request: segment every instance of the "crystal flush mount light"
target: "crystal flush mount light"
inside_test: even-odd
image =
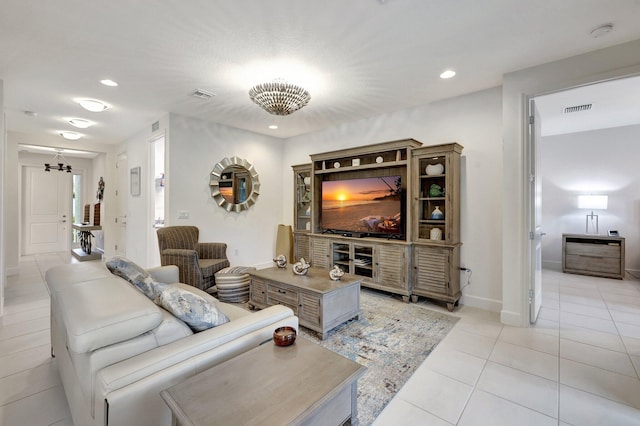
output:
[[[91,112],[101,112],[109,108],[109,105],[101,101],[93,99],[82,99],[78,101],[78,102],[82,107]]]
[[[249,96],[251,100],[270,114],[283,116],[288,115],[302,108],[307,105],[311,98],[309,92],[302,87],[289,83],[282,79],[277,79],[270,82],[259,84],[253,87],[249,91]]]

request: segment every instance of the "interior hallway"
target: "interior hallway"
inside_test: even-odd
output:
[[[565,274],[545,269],[543,274],[544,284],[543,306],[537,326],[529,329],[504,326],[497,321],[499,315],[462,306],[455,314],[462,319],[400,391],[376,421],[375,425],[633,425],[640,423],[640,281],[629,276],[623,281]],[[50,358],[49,319],[49,298],[44,282],[44,273],[49,267],[75,261],[69,254],[56,253],[23,257],[20,264],[20,275],[9,277],[7,282],[5,315],[0,326],[0,424],[7,426],[40,425],[72,426],[72,422],[54,359]],[[447,310],[420,299],[421,303],[442,312]]]

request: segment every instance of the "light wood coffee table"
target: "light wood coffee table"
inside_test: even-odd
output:
[[[299,336],[293,345],[286,347],[279,347],[269,341],[256,348],[209,369],[163,391],[161,395],[173,413],[173,424],[185,426],[226,425],[295,425],[304,424],[341,425],[348,422],[357,423],[357,380],[367,369],[355,362],[304,339]]]
[[[299,319],[299,324],[305,327],[318,332],[324,341],[328,331],[348,320],[359,317],[360,311],[360,288],[362,277],[345,273],[339,281],[334,281],[329,278],[329,271],[318,268],[310,268],[306,275],[294,275],[290,265],[286,268],[273,267],[249,272],[251,278],[249,306],[263,308],[273,305],[280,304],[291,308]]]

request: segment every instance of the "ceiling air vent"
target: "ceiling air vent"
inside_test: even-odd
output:
[[[584,104],[582,105],[567,107],[563,110],[565,114],[577,112],[587,111],[591,109],[592,105],[593,104]]]
[[[152,123],[151,131],[154,132],[158,131],[159,129],[159,121],[155,121],[157,122]]]
[[[205,100],[209,100],[211,98],[215,96],[215,94],[207,91],[203,89],[196,89],[192,94],[192,96]]]

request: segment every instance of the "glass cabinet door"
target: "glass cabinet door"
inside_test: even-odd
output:
[[[447,211],[449,207],[446,199],[447,183],[445,166],[446,164],[446,156],[438,156],[436,157],[420,158],[418,162],[419,171],[418,215],[417,213],[418,229],[418,239],[435,240],[442,240],[446,239],[447,219]]]
[[[311,184],[311,165],[294,166],[294,231],[301,231],[306,232],[311,231],[311,203],[312,199]]]

